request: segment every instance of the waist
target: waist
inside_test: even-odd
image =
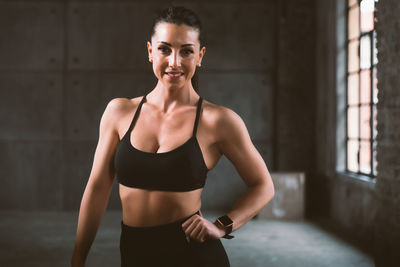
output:
[[[119,189],[123,215],[123,220],[124,224],[132,226],[148,226],[168,223],[192,214],[201,207],[201,195],[202,189],[195,190],[187,192],[171,192],[147,190],[127,187],[120,185]]]
[[[137,234],[141,234],[145,235],[147,234],[168,233],[168,230],[171,230],[180,229],[181,226],[183,222],[184,222],[191,217],[196,214],[200,215],[200,210],[197,210],[197,211],[189,215],[182,218],[179,218],[171,222],[159,224],[148,226],[133,226],[125,224],[124,221],[121,221],[121,226],[122,230],[128,233]]]

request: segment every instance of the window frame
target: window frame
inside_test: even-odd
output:
[[[360,179],[367,182],[376,182],[377,171],[374,173],[374,164],[377,160],[373,158],[376,153],[376,146],[377,140],[374,136],[374,108],[377,113],[377,102],[374,101],[374,80],[377,65],[374,61],[375,55],[374,38],[376,38],[376,24],[374,23],[372,30],[367,32],[361,32],[361,8],[360,6],[361,0],[356,0],[354,5],[350,7],[349,4],[349,0],[344,0],[345,6],[344,10],[345,14],[345,70],[344,95],[345,101],[344,115],[345,119],[344,126],[344,165],[342,171],[350,177]],[[370,151],[370,173],[365,173],[360,170],[360,148],[362,139],[369,141]],[[370,92],[370,103],[360,103],[360,84],[362,70],[369,70]],[[357,155],[358,167],[358,171],[356,172],[349,170],[348,161],[348,140],[358,140],[358,151]],[[362,37],[370,35],[370,64],[369,68],[361,68],[360,46]],[[349,104],[348,97],[348,81],[350,74],[358,73],[358,104]],[[354,138],[349,137],[348,132],[348,127],[349,107],[358,107],[358,137]],[[353,39],[349,39],[349,11],[356,5],[358,5],[359,11],[358,36],[354,37]],[[370,134],[369,139],[361,138],[361,133],[360,121],[361,113],[360,111],[363,106],[369,107],[370,113],[369,125],[370,127]],[[349,72],[349,43],[358,40],[358,50],[359,63],[356,71]],[[374,20],[376,17],[376,4],[377,0],[374,0]]]

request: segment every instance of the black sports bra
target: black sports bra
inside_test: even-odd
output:
[[[135,113],[129,128],[119,143],[116,152],[114,159],[114,163],[117,179],[120,184],[130,187],[154,190],[171,191],[177,191],[181,192],[188,191],[204,187],[208,170],[205,164],[201,149],[196,137],[196,133],[202,102],[201,96],[198,101],[195,121],[193,131],[193,135],[184,143],[171,151],[156,153],[141,151],[132,146],[130,139],[131,132],[137,119],[146,96],[144,95]]]

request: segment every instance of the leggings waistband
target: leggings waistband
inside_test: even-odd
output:
[[[157,232],[165,233],[165,231],[169,230],[178,229],[180,228],[182,223],[191,217],[196,214],[200,215],[200,210],[199,210],[194,213],[188,216],[169,223],[156,225],[154,226],[133,226],[125,225],[122,220],[121,223],[121,228],[125,233],[140,234],[157,234]]]

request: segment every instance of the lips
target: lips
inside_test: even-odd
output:
[[[171,77],[175,77],[173,78],[182,76],[185,74],[182,72],[166,72],[167,75]]]

